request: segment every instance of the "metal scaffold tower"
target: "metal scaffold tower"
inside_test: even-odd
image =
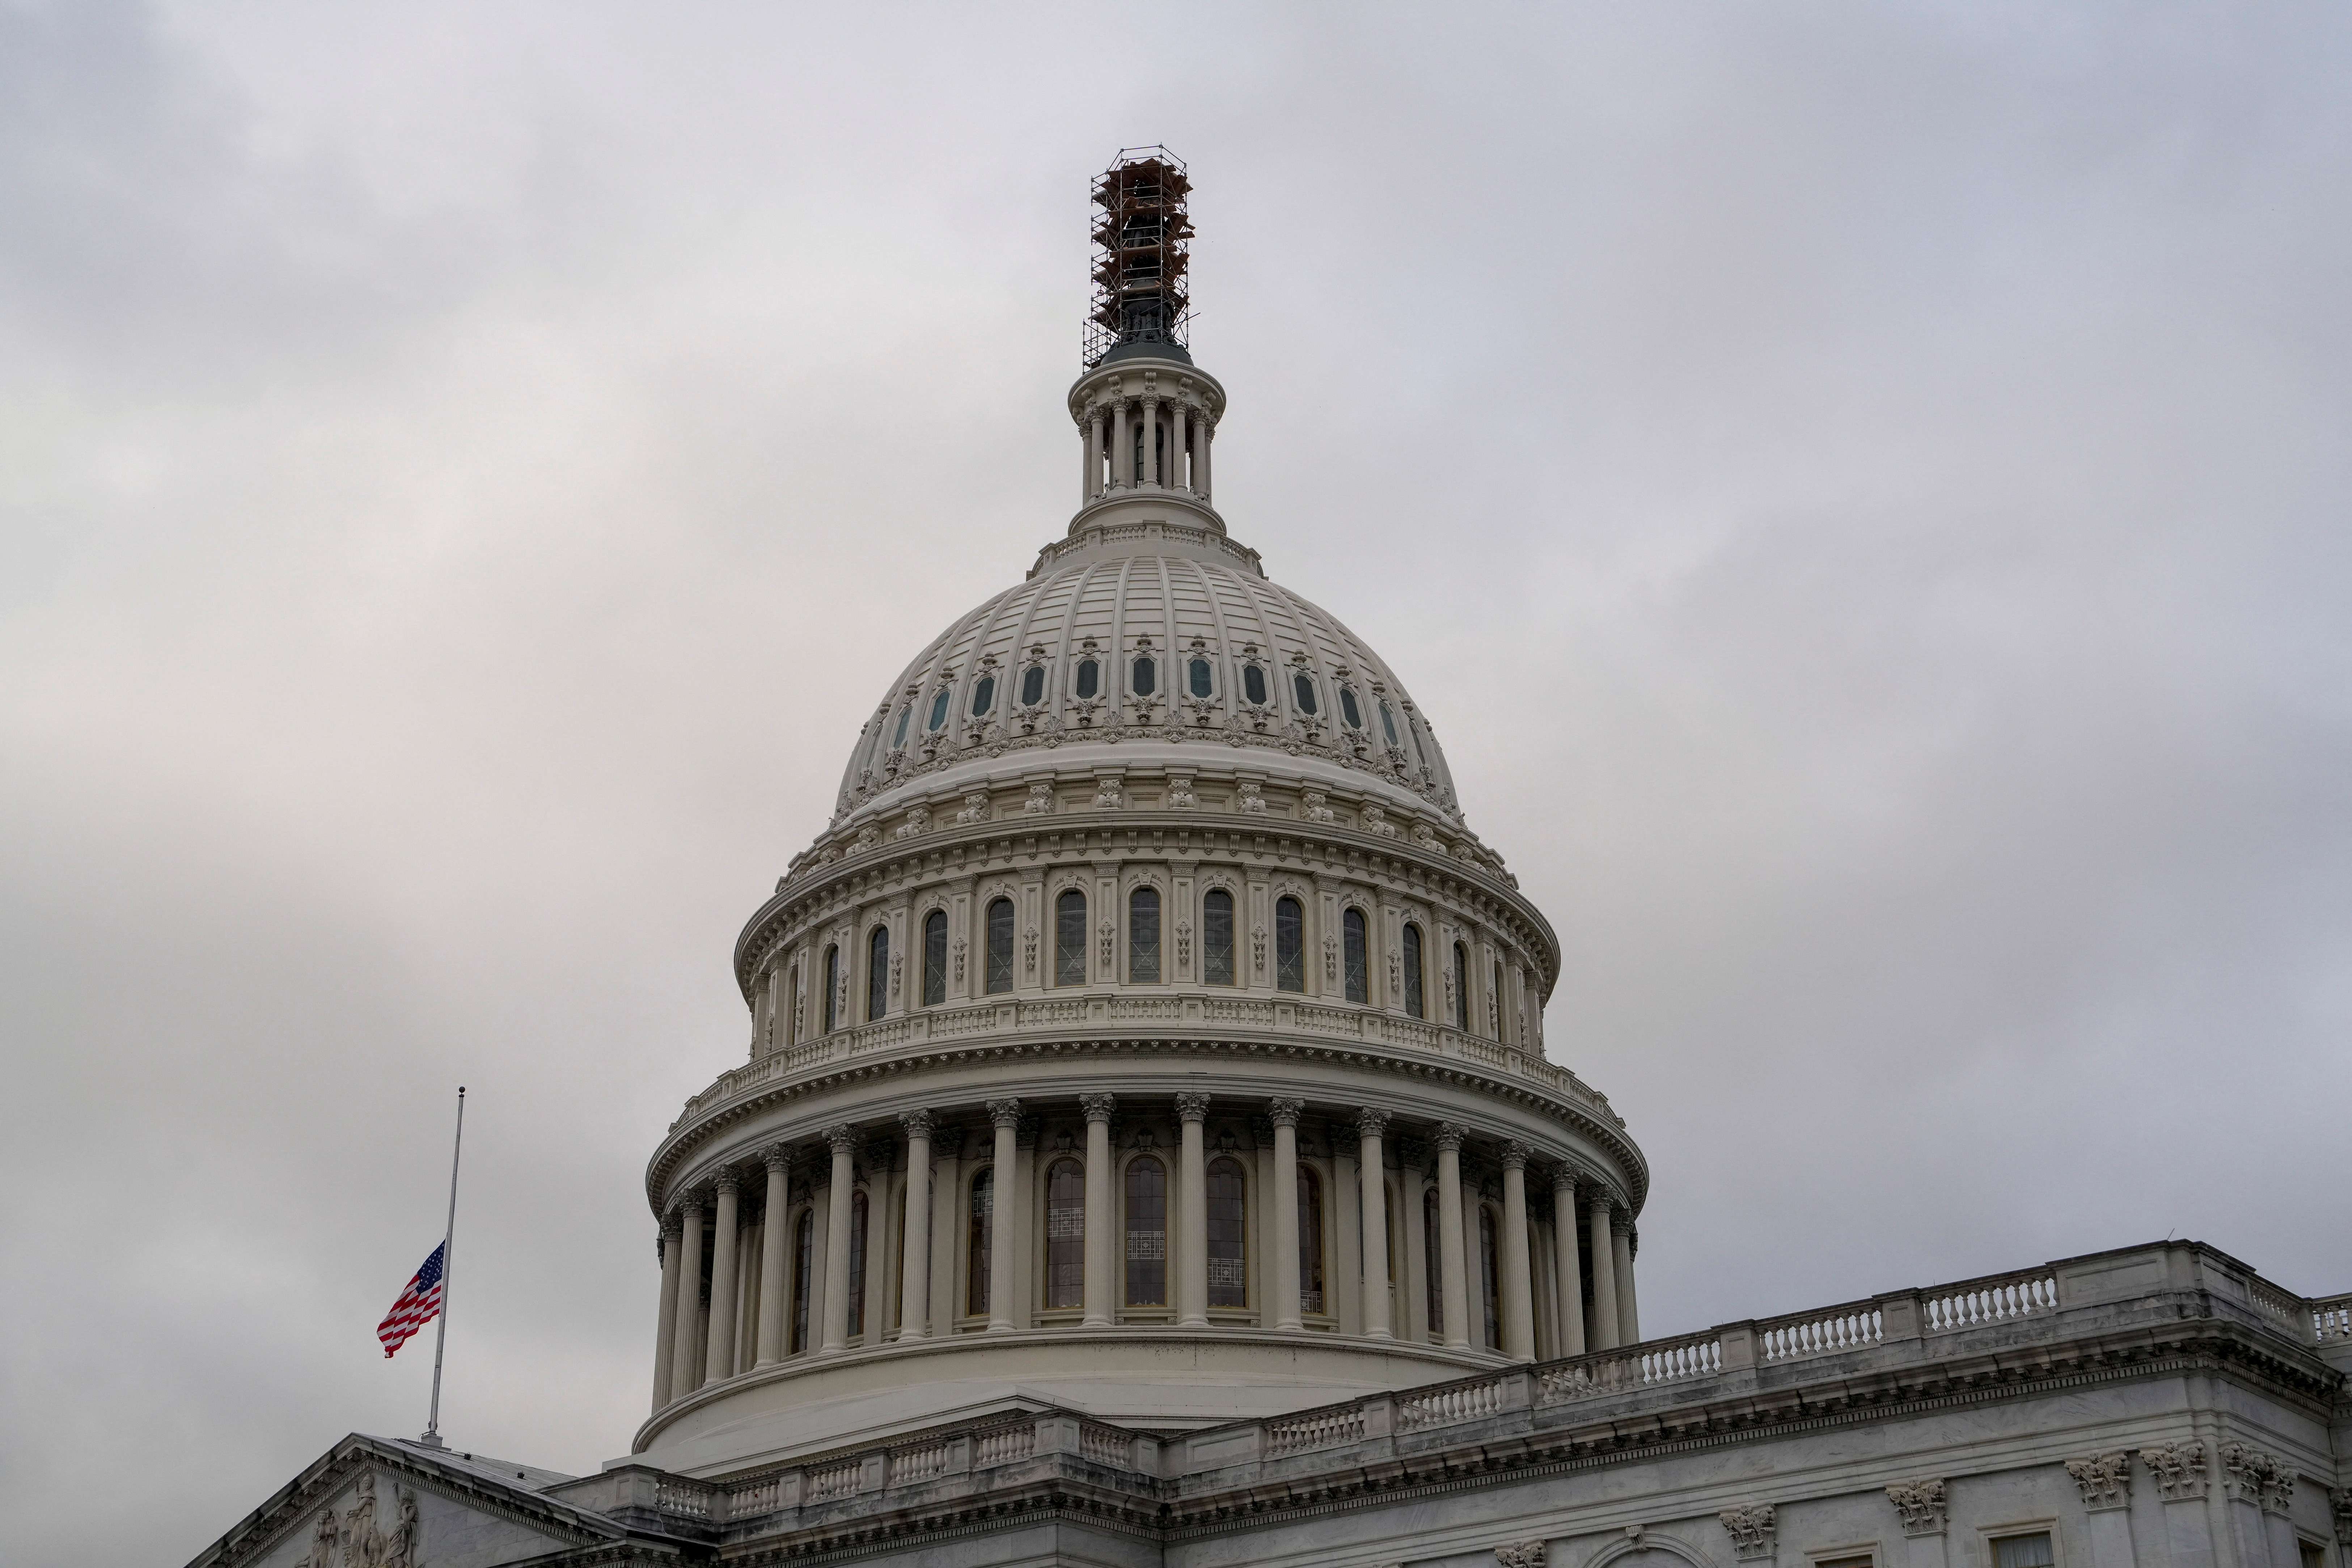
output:
[[[1092,201],[1097,211],[1094,225],[1093,301],[1085,333],[1084,361],[1091,368],[1117,345],[1129,342],[1187,343],[1190,317],[1186,279],[1192,227],[1187,209],[1190,183],[1185,164],[1162,146],[1122,149],[1111,165],[1092,183]]]

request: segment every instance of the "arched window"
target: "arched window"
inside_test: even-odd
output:
[[[869,1206],[866,1194],[858,1192],[852,1194],[850,1215],[850,1235],[848,1293],[848,1335],[855,1338],[864,1333],[865,1284]]]
[[[1467,952],[1463,943],[1455,942],[1453,953],[1454,1026],[1466,1032],[1469,1027],[1470,1007],[1467,985]]]
[[[1276,989],[1286,992],[1303,992],[1305,973],[1303,907],[1297,899],[1286,897],[1276,901]]]
[[[981,717],[989,712],[992,706],[997,678],[992,674],[985,674],[975,683],[970,710],[972,717]]]
[[[1503,972],[1500,963],[1496,963],[1492,969],[1491,988],[1488,994],[1490,1008],[1492,1033],[1499,1040],[1503,1036],[1501,1006],[1504,996]]]
[[[1351,907],[1343,912],[1343,976],[1346,1001],[1360,1004],[1368,1002],[1367,935],[1366,921],[1362,911]]]
[[[1075,889],[1063,891],[1055,901],[1055,985],[1083,985],[1087,980],[1087,902],[1085,893]]]
[[[837,945],[829,945],[825,953],[824,968],[824,988],[822,1008],[824,1031],[830,1034],[836,1026],[836,999],[839,994],[839,951]]]
[[[1248,1304],[1246,1258],[1245,1178],[1242,1164],[1233,1158],[1221,1158],[1212,1163],[1206,1173],[1207,1284],[1210,1307],[1245,1308]]]
[[[1478,1208],[1478,1236],[1480,1272],[1483,1306],[1483,1342],[1489,1348],[1500,1348],[1498,1323],[1499,1296],[1497,1275],[1498,1254],[1496,1214],[1491,1207],[1482,1205]]]
[[[1222,889],[1210,890],[1203,899],[1202,938],[1203,984],[1231,985],[1234,984],[1234,900],[1231,892]]]
[[[1356,694],[1351,686],[1342,685],[1340,689],[1340,703],[1342,719],[1349,728],[1360,730],[1363,726],[1363,720]]]
[[[992,994],[1012,992],[1013,985],[1014,906],[1010,899],[999,898],[990,902],[986,913],[985,954],[985,992]]]
[[[1074,688],[1075,695],[1080,699],[1093,699],[1098,694],[1100,680],[1100,665],[1095,658],[1081,659],[1076,668]]]
[[[1023,673],[1019,701],[1025,706],[1035,706],[1043,700],[1046,670],[1041,666],[1032,666]]]
[[[876,926],[869,935],[868,987],[866,1016],[868,1021],[879,1020],[887,1011],[889,953],[889,934],[887,926]]]
[[[1320,1178],[1310,1166],[1297,1165],[1297,1204],[1299,1252],[1300,1310],[1304,1314],[1319,1315],[1326,1311],[1322,1200]]]
[[[924,927],[922,999],[925,1005],[937,1005],[944,1003],[947,982],[948,920],[945,910],[933,910],[925,917]]]
[[[1416,1019],[1425,1018],[1423,941],[1422,931],[1416,923],[1407,922],[1402,928],[1402,952],[1404,1011]]]
[[[1156,888],[1141,887],[1130,891],[1129,917],[1129,979],[1131,984],[1157,984],[1160,979],[1160,897]]]
[[[1149,697],[1156,692],[1156,661],[1148,655],[1133,659],[1131,669],[1131,689],[1137,697]]]
[[[927,721],[927,731],[937,731],[944,726],[950,708],[951,689],[943,686],[935,695]]]
[[[1084,1307],[1085,1261],[1085,1177],[1083,1165],[1074,1158],[1056,1160],[1048,1172],[1046,1182],[1045,1306],[1050,1310]]]
[[[1188,663],[1188,680],[1190,692],[1196,699],[1207,700],[1212,696],[1213,688],[1212,665],[1208,659],[1196,657]]]
[[[1435,1185],[1424,1188],[1423,1215],[1425,1307],[1430,1336],[1434,1341],[1443,1342],[1444,1333],[1443,1301],[1443,1249],[1438,1193]]]
[[[1384,700],[1379,702],[1379,711],[1386,742],[1390,747],[1399,747],[1401,743],[1391,710]]]
[[[1129,1307],[1156,1307],[1168,1305],[1166,1184],[1165,1167],[1157,1157],[1143,1154],[1129,1162],[1125,1173],[1125,1225],[1124,1228],[1125,1301]]]
[[[913,710],[911,702],[900,708],[891,743],[893,749],[902,748],[905,744]]]
[[[1255,664],[1244,665],[1243,671],[1245,700],[1253,704],[1264,705],[1268,700],[1267,687],[1263,668]]]
[[[976,1173],[971,1187],[968,1221],[967,1315],[984,1316],[990,1312],[991,1260],[993,1167]]]
[[[793,1225],[793,1284],[792,1289],[790,1338],[787,1353],[797,1353],[807,1349],[814,1255],[814,1209],[803,1209]]]
[[[1297,707],[1304,715],[1314,716],[1318,711],[1318,700],[1316,688],[1311,677],[1303,670],[1294,673],[1294,694]]]

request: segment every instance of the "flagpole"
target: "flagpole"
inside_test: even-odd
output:
[[[442,1255],[441,1298],[436,1331],[436,1344],[428,1425],[420,1440],[426,1447],[437,1447],[443,1446],[438,1431],[438,1408],[444,1352],[450,1306],[454,1264],[454,1223],[466,1089],[462,1085],[457,1089],[457,1128],[453,1144],[452,1171],[448,1208]]]

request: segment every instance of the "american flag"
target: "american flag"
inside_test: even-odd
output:
[[[387,1359],[439,1311],[442,1303],[445,1242],[435,1249],[407,1283],[376,1331]]]

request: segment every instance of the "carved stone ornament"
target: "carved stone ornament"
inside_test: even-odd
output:
[[[1085,1120],[1090,1123],[1097,1121],[1109,1122],[1116,1110],[1116,1097],[1108,1093],[1093,1093],[1080,1096],[1080,1105]]]
[[[1179,1121],[1189,1122],[1204,1121],[1210,1109],[1210,1100],[1207,1095],[1196,1092],[1186,1092],[1175,1096],[1175,1106]]]
[[[974,792],[964,795],[961,807],[955,814],[954,820],[959,826],[989,821],[992,816],[988,795],[984,792]]]
[[[1171,773],[1165,803],[1171,809],[1192,809],[1198,806],[1198,799],[1192,789],[1193,775],[1185,773]]]
[[[1265,968],[1266,931],[1262,924],[1253,928],[1252,935],[1255,966],[1256,972],[1263,973]]]
[[[1025,970],[1033,974],[1036,972],[1038,956],[1039,932],[1036,927],[1033,925],[1025,929],[1024,935]]]
[[[1051,781],[1041,781],[1032,784],[1023,807],[1024,815],[1040,815],[1052,813],[1055,809]]]
[[[2095,1511],[2128,1507],[2131,1478],[2129,1453],[2123,1450],[2067,1459],[2064,1469],[2078,1485],[2084,1509]]]
[[[2231,1497],[2256,1504],[2267,1510],[2285,1514],[2291,1506],[2294,1479],[2293,1468],[2275,1455],[2234,1442],[2224,1445],[2221,1452],[2226,1489]]]
[[[998,1129],[1017,1128],[1021,1115],[1021,1101],[1017,1099],[994,1099],[986,1102],[986,1110],[992,1126]]]
[[[918,1140],[928,1142],[932,1136],[936,1124],[932,1115],[928,1110],[901,1112],[898,1119],[905,1135],[911,1141]]]
[[[1739,1506],[1721,1511],[1717,1517],[1732,1541],[1736,1558],[1744,1561],[1771,1558],[1776,1549],[1776,1514],[1774,1505],[1764,1503]]]
[[[951,944],[953,980],[960,986],[964,981],[966,971],[966,961],[968,945],[966,938],[959,934]]]
[[[1943,1534],[1948,1528],[1948,1508],[1946,1482],[1940,1479],[1928,1479],[1893,1484],[1886,1488],[1886,1494],[1897,1510],[1905,1535],[1915,1537]]]
[[[890,958],[887,973],[888,994],[894,997],[900,993],[902,981],[904,959],[903,953],[894,952]]]
[[[1234,805],[1236,811],[1245,815],[1264,815],[1267,809],[1267,805],[1260,792],[1260,786],[1255,781],[1244,780],[1237,784]]]
[[[321,1512],[314,1523],[311,1548],[308,1554],[295,1564],[295,1568],[335,1568],[335,1561],[339,1552],[340,1532],[338,1516],[331,1505]]]
[[[1192,927],[1189,919],[1180,919],[1175,926],[1177,963],[1181,973],[1188,975],[1192,960]]]
[[[398,1513],[394,1528],[385,1534],[378,1568],[419,1568],[421,1521],[414,1491],[403,1490],[398,1493]]]
[[[1399,827],[1386,820],[1384,808],[1377,805],[1367,805],[1362,808],[1360,825],[1363,831],[1375,837],[1392,838],[1399,837]]]
[[[1546,1568],[1546,1542],[1539,1539],[1500,1544],[1494,1549],[1497,1568]]]
[[[1302,794],[1301,816],[1308,822],[1328,824],[1337,822],[1337,813],[1328,805],[1327,796],[1322,791],[1307,790]]]
[[[1511,1140],[1505,1142],[1502,1160],[1505,1169],[1525,1170],[1533,1152],[1530,1146],[1522,1141]]]
[[[2336,1538],[2342,1546],[2352,1547],[2352,1489],[2333,1489],[2329,1493]]]
[[[1305,1110],[1305,1101],[1301,1099],[1278,1098],[1268,1100],[1266,1116],[1271,1124],[1277,1127],[1286,1126],[1297,1129]]]
[[[1355,1120],[1359,1138],[1381,1138],[1383,1134],[1392,1114],[1389,1111],[1373,1108],[1361,1108]]]
[[[1433,1134],[1433,1142],[1440,1151],[1452,1150],[1458,1152],[1467,1135],[1467,1130],[1457,1123],[1440,1123]]]
[[[930,814],[928,807],[919,805],[909,810],[903,823],[895,829],[892,836],[894,839],[903,839],[921,835],[929,831],[930,824]]]
[[[713,1189],[719,1193],[735,1193],[740,1194],[742,1185],[741,1174],[732,1167],[722,1167],[713,1173]]]
[[[862,1141],[860,1133],[853,1125],[844,1122],[829,1127],[824,1133],[826,1142],[836,1156],[845,1154],[855,1156]]]

